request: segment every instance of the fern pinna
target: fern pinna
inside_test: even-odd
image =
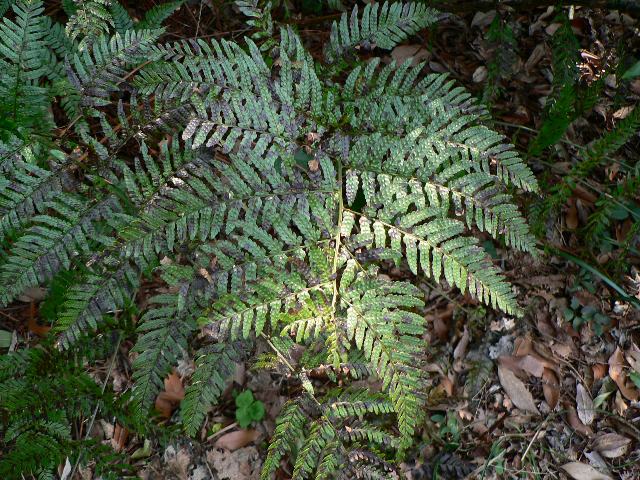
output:
[[[285,405],[269,448],[262,478],[271,478],[285,456],[292,458],[294,478],[353,477],[354,472],[374,478],[391,476],[394,458],[401,458],[424,418],[428,378],[422,362],[426,349],[422,291],[410,282],[391,279],[382,272],[392,263],[405,265],[414,274],[442,280],[509,314],[520,314],[513,289],[480,246],[474,232],[482,231],[518,250],[535,253],[535,241],[507,189],[537,192],[536,179],[505,138],[481,123],[485,112],[466,91],[442,74],[424,74],[422,65],[383,63],[378,57],[351,67],[339,62],[360,48],[389,48],[437,20],[437,12],[418,3],[370,4],[334,23],[325,63],[313,59],[293,30],[282,29],[277,47],[263,50],[249,38],[240,43],[200,39],[161,44],[158,24],[135,25],[123,8],[113,7],[100,28],[75,29],[85,5],[77,5],[66,31],[45,19],[41,1],[15,4],[17,22],[5,18],[3,27],[16,33],[3,38],[3,62],[28,71],[19,76],[4,68],[2,88],[27,97],[21,116],[47,118],[49,123],[21,121],[19,127],[6,126],[1,151],[0,229],[3,252],[0,262],[0,303],[6,306],[30,286],[46,285],[62,271],[76,271],[55,321],[58,349],[67,350],[105,326],[105,318],[134,303],[145,278],[152,275],[166,283],[139,317],[132,404],[140,414],[147,414],[168,373],[192,347],[197,367],[180,410],[186,433],[198,434],[207,410],[218,400],[235,363],[251,353],[254,342],[267,342],[283,360],[294,342],[321,353],[320,365],[342,386],[328,392],[313,385],[308,365],[288,365],[301,387],[299,397]],[[65,95],[61,104],[70,123],[61,142],[52,143],[54,122],[44,105],[57,95]],[[32,30],[39,52],[33,62],[15,62],[11,53],[27,45],[19,43]],[[380,391],[358,390],[349,379],[379,378]],[[43,42],[44,35],[56,35],[57,41]],[[132,160],[126,153],[134,147],[138,153]]]

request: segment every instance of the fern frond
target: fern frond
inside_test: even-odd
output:
[[[155,5],[145,13],[145,15],[140,22],[135,25],[135,30],[154,29],[161,28],[163,22],[172,15],[175,11],[179,9],[184,2],[184,0],[180,0],[176,1],[169,1]]]
[[[127,10],[119,1],[113,0],[109,6],[110,12],[113,22],[113,26],[116,32],[122,35],[125,34],[126,31],[134,29],[134,22]]]
[[[358,47],[369,49],[377,47],[385,49],[390,49],[410,36],[427,27],[437,20],[437,11],[423,4],[415,2],[402,3],[398,2],[384,2],[381,7],[378,3],[367,4],[362,13],[362,17],[358,19],[358,6],[354,8],[350,17],[346,12],[342,16],[340,22],[333,22],[329,46],[325,55],[328,61],[332,62]]]
[[[83,50],[91,48],[94,42],[101,36],[107,34],[114,25],[113,19],[109,7],[112,0],[73,0],[75,5],[75,10],[67,23],[66,30],[69,37],[73,40],[79,40],[79,49]]]
[[[14,162],[10,177],[0,179],[0,242],[2,242],[6,235],[13,230],[18,230],[32,219],[35,214],[44,212],[48,206],[47,202],[67,189],[74,183],[69,174],[63,168],[67,159],[61,151],[51,151],[51,155],[57,162],[53,161],[49,169],[39,168],[29,150],[25,150],[21,160]]]
[[[152,43],[158,38],[160,32],[153,30],[142,30],[140,31],[127,31],[122,35],[118,33],[111,37],[101,36],[93,41],[93,47],[91,53],[85,52],[73,56],[66,67],[69,80],[74,87],[79,90],[82,95],[81,105],[85,107],[95,107],[108,105],[111,93],[118,91],[120,85],[124,80],[129,68],[150,59],[149,58]]]
[[[169,374],[171,367],[175,366],[183,351],[187,350],[187,341],[195,327],[192,317],[188,315],[184,308],[180,308],[181,300],[179,295],[166,294],[157,296],[152,299],[153,307],[145,313],[138,328],[141,335],[133,351],[140,353],[133,363],[133,377],[136,385],[133,391],[132,399],[138,411],[145,412],[151,407],[158,393],[163,387],[164,378]]]
[[[12,6],[15,17],[15,22],[4,16],[0,25],[0,115],[4,122],[11,122],[9,126],[16,133],[20,130],[42,129],[41,123],[50,124],[47,111],[48,104],[47,89],[40,85],[40,80],[47,72],[47,53],[44,42],[47,32],[43,17],[44,6],[41,1],[20,2]]]
[[[188,435],[195,436],[203,422],[207,411],[218,399],[223,392],[228,379],[233,375],[236,363],[242,361],[246,353],[246,345],[241,342],[220,343],[203,347],[197,353],[195,362],[196,368],[190,384],[185,391],[185,397],[181,403],[181,411],[184,429]]]
[[[276,421],[276,428],[268,449],[267,457],[264,462],[261,473],[261,480],[270,480],[272,476],[280,466],[280,462],[285,455],[296,447],[299,441],[305,439],[304,428],[307,419],[302,409],[298,403],[294,401],[289,401],[283,407],[281,413]]]
[[[73,258],[81,254],[88,255],[92,250],[90,243],[110,242],[96,232],[96,222],[108,218],[121,209],[113,197],[109,197],[95,204],[90,204],[76,196],[66,194],[58,196],[42,205],[53,212],[33,217],[33,224],[13,245],[6,260],[0,267],[0,280],[5,287],[0,293],[0,303],[6,305],[26,288],[45,282],[61,269],[69,269]]]

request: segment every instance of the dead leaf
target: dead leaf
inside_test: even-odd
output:
[[[51,328],[52,327],[48,326],[39,325],[35,319],[30,318],[28,321],[28,327],[29,331],[39,336],[39,337],[43,337],[47,335]]]
[[[545,399],[551,410],[554,410],[558,403],[560,394],[559,383],[555,373],[551,369],[545,368],[542,375],[543,385],[543,392]]]
[[[454,384],[452,380],[447,376],[446,375],[441,377],[441,379],[440,383],[446,393],[447,397],[452,397],[453,395],[454,388]]]
[[[469,330],[465,327],[461,338],[453,352],[453,356],[454,360],[459,360],[464,358],[470,339]]]
[[[414,45],[400,45],[394,48],[391,53],[391,56],[397,65],[401,65],[410,58],[412,59],[412,65],[414,66],[423,61],[428,60],[431,56],[430,52],[421,45],[416,44]]]
[[[488,71],[487,67],[483,66],[478,66],[472,75],[472,79],[474,83],[480,83],[486,80],[486,79],[488,75]]]
[[[113,431],[113,435],[111,439],[111,444],[113,449],[117,452],[121,451],[124,447],[129,436],[129,432],[126,428],[121,426],[120,424],[116,423]]]
[[[607,364],[598,363],[593,365],[592,364],[592,369],[594,377],[594,380],[599,380],[603,378],[604,378],[607,373]]]
[[[217,448],[223,448],[232,451],[243,447],[253,442],[259,438],[260,434],[257,430],[252,429],[250,430],[237,430],[223,435],[217,439],[214,445]]]
[[[640,372],[640,348],[636,344],[632,342],[631,347],[625,352],[627,361],[631,367],[631,369],[637,372]]]
[[[625,118],[634,110],[634,106],[623,106],[623,107],[615,111],[612,115],[614,119],[616,119],[620,120]]]
[[[623,436],[616,433],[607,433],[598,436],[594,442],[593,448],[599,452],[603,456],[607,458],[618,458],[626,453],[631,442],[629,438]]]
[[[527,355],[520,358],[518,362],[519,367],[526,372],[539,378],[541,378],[543,374],[545,367],[545,362],[535,355]]]
[[[185,392],[180,377],[174,372],[171,373],[164,379],[165,391],[159,393],[155,402],[155,407],[160,413],[162,417],[167,418],[171,417],[172,412],[180,403],[180,402],[184,397]]]
[[[584,387],[581,383],[577,383],[576,388],[576,396],[577,412],[578,416],[584,425],[589,425],[593,422],[595,415],[592,398],[589,393]]]
[[[575,230],[578,226],[578,211],[577,211],[575,198],[569,198],[569,205],[566,211],[565,215],[565,219],[566,227],[570,230]]]
[[[532,68],[536,65],[545,57],[546,51],[545,43],[541,42],[536,46],[527,60],[524,65],[525,71],[529,72]]]
[[[319,170],[319,161],[315,159],[313,159],[308,162],[308,167],[311,172],[315,172]]]
[[[500,382],[505,391],[515,406],[520,409],[538,415],[540,414],[536,406],[532,395],[523,382],[509,369],[499,365],[498,368],[498,374]]]
[[[615,351],[608,360],[609,368],[609,375],[616,384],[621,392],[628,400],[637,401],[639,396],[638,392],[635,388],[627,386],[627,376],[624,370],[624,354],[618,346]]]
[[[610,476],[603,474],[589,465],[579,462],[570,462],[560,467],[572,477],[577,480],[613,480]]]
[[[588,437],[593,436],[593,432],[591,428],[583,424],[578,415],[575,409],[572,405],[565,403],[564,407],[565,406],[567,414],[567,420],[570,426],[577,432]]]
[[[619,416],[624,417],[625,415],[626,410],[628,409],[628,405],[626,404],[619,391],[616,391],[616,393],[614,401],[614,405],[616,412]]]

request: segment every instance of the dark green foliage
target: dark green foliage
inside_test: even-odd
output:
[[[577,98],[576,85],[578,77],[577,62],[579,58],[579,43],[573,32],[569,19],[563,13],[555,18],[561,24],[554,34],[551,41],[553,54],[552,58],[553,64],[553,89],[547,100],[548,106],[546,116],[538,134],[529,147],[529,153],[536,156],[541,154],[546,148],[558,142],[562,137],[571,123],[577,118],[578,113],[576,107]]]
[[[0,49],[6,68],[7,112],[17,97],[26,96],[0,146],[0,168],[8,180],[0,182],[0,231],[5,237],[0,258],[0,305],[7,305],[29,287],[49,284],[54,293],[63,275],[69,283],[52,307],[59,356],[94,338],[125,311],[135,313],[133,390],[127,404],[140,419],[148,417],[168,373],[195,348],[196,367],[180,410],[183,429],[196,436],[209,410],[221,396],[237,362],[246,358],[256,343],[268,344],[301,393],[284,407],[262,476],[269,479],[285,456],[291,459],[294,478],[390,477],[393,462],[401,458],[425,420],[428,377],[423,365],[425,324],[423,292],[410,282],[394,280],[383,274],[391,260],[416,274],[444,281],[484,303],[512,314],[521,314],[514,291],[478,241],[477,230],[524,252],[536,253],[535,241],[508,190],[538,192],[536,178],[505,138],[482,123],[485,112],[466,91],[442,74],[423,74],[423,65],[382,65],[379,58],[354,66],[342,61],[343,77],[326,75],[326,66],[315,61],[292,29],[280,30],[280,42],[265,43],[202,40],[161,43],[159,23],[180,3],[163,4],[135,25],[122,5],[101,1],[78,1],[65,6],[72,17],[64,28],[43,17],[42,2],[18,3],[14,8],[25,20],[17,27],[32,37],[30,63],[11,63],[12,54]],[[357,9],[334,24],[326,54],[330,61],[346,60],[361,48],[390,48],[437,20],[437,12],[419,3],[368,4],[360,16]],[[65,141],[53,148],[55,122],[47,110],[60,95],[73,151]],[[308,369],[321,367],[340,388],[317,390]],[[74,436],[52,423],[37,427],[66,448]],[[378,390],[357,390],[351,380],[378,378]],[[138,294],[149,277],[157,291],[150,301]],[[307,349],[300,363],[290,358],[295,345]],[[256,14],[257,2],[240,2],[245,14]],[[46,461],[52,466],[67,450],[62,449]]]
[[[70,352],[58,352],[46,344],[36,348],[28,349],[0,356],[0,439],[3,455],[0,459],[0,476],[4,479],[18,479],[32,474],[40,478],[48,478],[67,457],[74,463],[83,452],[89,452],[83,457],[95,463],[97,474],[101,473],[108,478],[119,478],[130,469],[123,461],[123,457],[115,454],[110,449],[93,440],[75,440],[72,422],[77,419],[90,419],[97,408],[103,417],[109,418],[115,416],[121,424],[133,427],[131,414],[109,391],[104,389],[85,373],[83,361],[91,361],[93,356],[110,356],[118,343],[117,337],[101,335],[89,343],[79,344]]]

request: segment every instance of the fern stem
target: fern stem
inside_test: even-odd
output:
[[[343,220],[344,207],[342,187],[343,182],[342,179],[342,163],[337,161],[337,184],[340,186],[338,202],[339,200],[338,211],[338,219],[335,238],[335,246],[332,270],[332,275],[335,277],[333,281],[333,295],[331,308],[332,316],[335,320],[336,312],[336,307],[338,295],[338,281],[337,272],[339,255],[341,243],[341,228]]]

